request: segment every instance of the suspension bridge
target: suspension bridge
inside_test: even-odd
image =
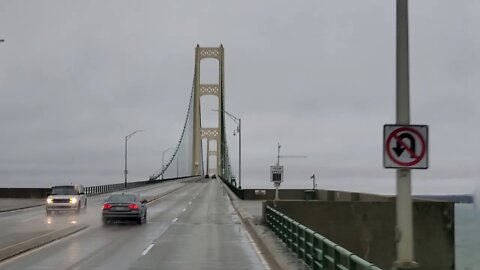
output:
[[[225,114],[229,115],[225,107],[226,92],[224,82],[224,47],[199,47],[195,47],[195,68],[184,123],[175,148],[165,164],[144,181],[85,187],[88,198],[88,211],[80,215],[45,216],[44,197],[48,191],[35,189],[0,189],[5,198],[0,199],[0,269],[347,269],[376,270],[389,268],[395,257],[394,200],[390,197],[366,194],[326,190],[296,190],[242,189],[232,173],[225,127]],[[416,235],[429,235],[428,241],[420,237],[416,241],[418,260],[424,269],[443,269],[454,264],[453,231],[453,203],[416,201],[414,215],[424,217],[415,223]],[[137,193],[148,201],[147,224],[140,226],[117,225],[106,228],[101,223],[101,206],[110,192],[124,192],[124,188]],[[202,126],[201,97],[210,95],[218,99],[215,126]],[[203,59],[214,59],[218,65],[218,76],[216,82],[204,83],[201,79]],[[5,195],[13,195],[14,199],[6,199]],[[237,132],[241,132],[239,123]]]
[[[164,167],[155,172],[149,179],[153,181],[163,178],[175,178],[188,176],[211,175],[218,175],[225,179],[230,179],[232,175],[228,152],[228,146],[225,133],[225,107],[224,72],[224,48],[221,44],[219,48],[209,47],[200,47],[198,44],[195,50],[195,66],[190,98],[183,128],[178,142],[171,156],[166,163]],[[218,99],[218,107],[213,109],[217,114],[217,121],[218,125],[214,127],[202,127],[201,104],[201,96],[212,95]],[[212,58],[218,61],[218,81],[215,83],[210,83],[206,84],[201,81],[202,66],[201,61],[208,58]]]

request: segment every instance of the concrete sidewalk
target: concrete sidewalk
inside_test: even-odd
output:
[[[29,208],[44,205],[45,203],[45,199],[43,198],[36,198],[32,199],[28,198],[0,198],[0,212],[5,212],[12,211]]]
[[[244,200],[238,199],[234,193],[225,185],[224,185],[235,209],[241,218],[247,230],[260,250],[272,269],[306,270],[311,268],[303,263],[303,261],[297,258],[296,254],[291,251],[271,230],[271,229],[262,223],[262,208],[263,200]]]

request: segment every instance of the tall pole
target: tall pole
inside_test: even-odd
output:
[[[127,146],[128,136],[125,136],[125,149],[124,154],[125,152],[124,164],[125,162],[124,167],[124,189],[127,189],[127,176],[128,172],[127,167]]]
[[[278,187],[279,189],[280,184],[279,180],[278,182],[274,182],[275,190],[275,199],[274,199],[275,201],[279,200]],[[277,145],[277,164],[275,165],[279,166],[280,152],[280,150],[281,146],[279,142]]]
[[[145,130],[135,130],[135,131],[126,136],[125,137],[125,156],[124,160],[125,160],[124,174],[125,176],[124,189],[127,189],[127,176],[128,172],[127,165],[127,143],[130,138],[135,134],[138,132],[142,132]]]
[[[164,178],[164,174],[165,170],[164,165],[164,152],[162,152],[162,181]]]
[[[397,169],[396,175],[397,197],[396,208],[397,226],[396,230],[397,240],[397,259],[394,263],[395,269],[415,269],[418,265],[414,262],[413,245],[413,226],[412,209],[411,186],[411,174],[410,169]],[[410,125],[409,83],[409,50],[408,27],[408,0],[396,0],[397,7],[396,32],[397,36],[396,43],[396,122],[400,125]]]
[[[237,127],[237,132],[239,135],[239,163],[238,168],[239,172],[239,189],[241,189],[241,118],[239,118],[224,110],[222,111],[229,116],[238,126]],[[214,109],[211,111],[220,111],[215,109]],[[207,170],[208,168],[208,159],[207,161]],[[221,149],[227,149],[225,148],[227,147],[223,148]],[[230,168],[228,168],[229,170],[230,172]]]
[[[278,142],[277,149],[277,164],[275,165],[279,166],[280,151],[281,146]]]
[[[207,154],[206,169],[206,175],[209,175],[210,174],[210,170],[209,166],[210,166],[209,162],[210,158],[210,152],[209,154],[210,148],[210,140],[211,139],[207,138]]]
[[[239,189],[241,189],[241,119],[239,118],[238,128],[239,140]]]

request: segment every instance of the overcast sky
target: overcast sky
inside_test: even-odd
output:
[[[269,166],[276,162],[276,146],[279,141],[284,155],[307,155],[302,159],[283,159],[287,178],[282,187],[311,187],[310,175],[316,173],[320,188],[342,189],[391,193],[395,192],[395,172],[382,167],[383,124],[395,123],[395,0],[327,0],[159,1],[71,1],[1,0],[0,5],[0,37],[6,40],[0,44],[0,186],[31,186],[40,187],[67,182],[78,182],[86,185],[123,182],[124,136],[137,129],[146,129],[129,140],[129,179],[144,180],[161,166],[162,150],[176,145],[183,127],[193,76],[195,46],[225,46],[226,110],[242,119],[243,187],[269,187]],[[471,192],[479,176],[479,123],[480,47],[480,1],[423,0],[410,2],[411,123],[429,125],[429,170],[413,171],[414,193]],[[228,137],[233,164],[236,171],[237,137],[233,137],[233,122],[229,120]],[[214,115],[203,116],[206,124]]]

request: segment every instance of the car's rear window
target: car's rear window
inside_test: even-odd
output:
[[[136,196],[132,194],[113,194],[115,195],[111,195],[107,200],[109,202],[134,202]]]
[[[77,195],[78,193],[74,186],[56,186],[58,187],[53,187],[52,190],[51,195]]]

